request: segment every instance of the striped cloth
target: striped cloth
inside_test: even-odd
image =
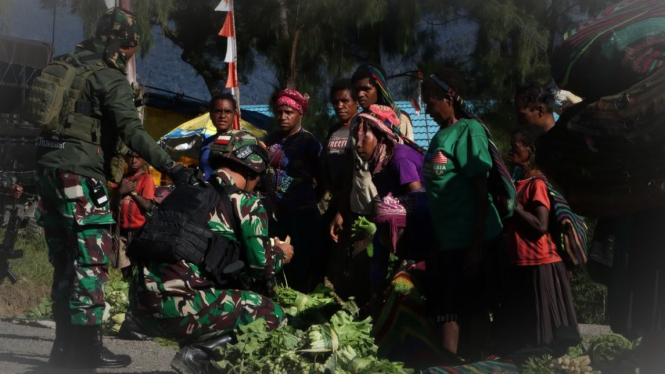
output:
[[[493,202],[497,208],[501,207],[498,211],[502,219],[508,218],[512,216],[515,206],[516,189],[511,175],[506,167],[501,154],[492,137],[489,129],[479,117],[468,111],[462,110],[468,117],[477,120],[483,127],[486,133],[488,141],[488,148],[492,161],[492,168],[489,173],[488,178],[488,189],[493,198]]]
[[[550,184],[545,175],[537,175],[532,180],[539,179],[546,184],[550,201],[550,213],[552,217],[549,223],[549,232],[557,248],[559,254],[569,269],[583,267],[587,261],[587,250],[588,228],[584,218],[574,213],[563,195]],[[521,191],[526,191],[527,186]]]
[[[637,83],[665,65],[664,55],[665,50],[665,4],[662,0],[624,0],[606,9],[599,17],[585,22],[564,34],[563,39],[554,50],[551,61],[553,78],[560,87],[582,97],[593,98],[615,94]]]
[[[521,372],[515,364],[508,362],[499,361],[499,357],[492,357],[487,360],[458,366],[445,366],[433,367],[423,371],[423,374],[518,374]]]
[[[378,356],[392,360],[404,362],[406,367],[413,368],[419,370],[435,365],[448,364],[457,364],[461,361],[454,355],[439,348],[437,342],[439,337],[433,332],[436,331],[427,318],[424,300],[420,291],[421,287],[417,278],[419,273],[423,272],[420,265],[412,261],[405,261],[397,270],[386,293],[387,297],[379,315],[373,326],[372,333],[378,347]]]

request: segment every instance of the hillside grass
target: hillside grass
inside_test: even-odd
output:
[[[0,317],[13,317],[24,316],[28,310],[38,305],[43,297],[49,297],[52,280],[53,269],[48,260],[48,251],[46,241],[42,232],[34,238],[21,232],[17,241],[15,249],[20,249],[24,251],[23,259],[10,260],[10,267],[18,278],[18,282],[12,285],[8,278],[0,285]],[[118,270],[110,268],[109,280],[122,279],[121,274]],[[4,229],[0,234],[0,242],[4,237]]]

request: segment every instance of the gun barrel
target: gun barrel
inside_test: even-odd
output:
[[[17,284],[15,283],[19,280],[18,279],[14,273],[10,270],[7,271],[7,276],[11,282],[13,284]]]

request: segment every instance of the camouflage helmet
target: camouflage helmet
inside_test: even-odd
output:
[[[115,39],[119,42],[119,47],[126,48],[137,46],[139,42],[139,37],[140,31],[134,14],[126,10],[116,7],[108,10],[99,20],[97,26],[95,36],[104,42],[108,42]]]
[[[238,130],[219,135],[210,145],[210,157],[222,157],[236,162],[246,167],[256,173],[261,173],[265,171],[268,163],[268,155],[265,149],[260,143],[257,138],[250,134]]]

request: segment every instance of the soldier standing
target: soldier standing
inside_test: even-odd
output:
[[[158,170],[171,176],[176,185],[188,182],[193,171],[175,163],[144,130],[133,101],[133,92],[125,76],[125,64],[138,50],[138,38],[134,15],[119,8],[111,8],[99,21],[95,37],[80,43],[73,53],[58,57],[36,78],[28,97],[26,117],[44,130],[39,139],[38,162],[38,190],[41,200],[37,215],[38,221],[44,228],[49,250],[49,259],[54,268],[54,275],[51,296],[53,300],[53,315],[56,322],[56,335],[49,363],[60,366],[96,368],[101,367],[123,367],[132,363],[128,355],[115,355],[103,346],[101,325],[104,308],[104,286],[108,276],[108,256],[111,250],[111,235],[110,228],[113,223],[105,181],[105,161],[113,157],[119,139]],[[69,81],[53,73],[53,67],[67,70],[67,66],[74,66],[76,77]],[[58,108],[47,98],[64,97]]]
[[[225,343],[234,329],[258,319],[264,319],[270,329],[278,328],[284,321],[284,310],[264,295],[251,291],[244,291],[217,286],[203,263],[194,264],[182,258],[176,262],[165,263],[149,259],[140,259],[141,266],[134,276],[130,289],[130,310],[145,331],[178,341],[183,348],[177,353],[171,365],[179,374],[193,374],[204,372],[207,357],[215,347]],[[259,198],[251,194],[266,168],[268,156],[255,137],[241,132],[218,135],[210,147],[209,165],[215,172],[210,179],[210,183],[217,183],[225,189],[234,188],[229,193],[231,213],[226,210],[223,203],[214,207],[208,219],[207,227],[213,232],[237,242],[240,246],[241,258],[246,259],[244,271],[256,284],[264,284],[280,271],[283,264],[289,263],[293,255],[293,246],[268,237],[268,215]],[[233,231],[233,222],[237,222],[237,231]]]

